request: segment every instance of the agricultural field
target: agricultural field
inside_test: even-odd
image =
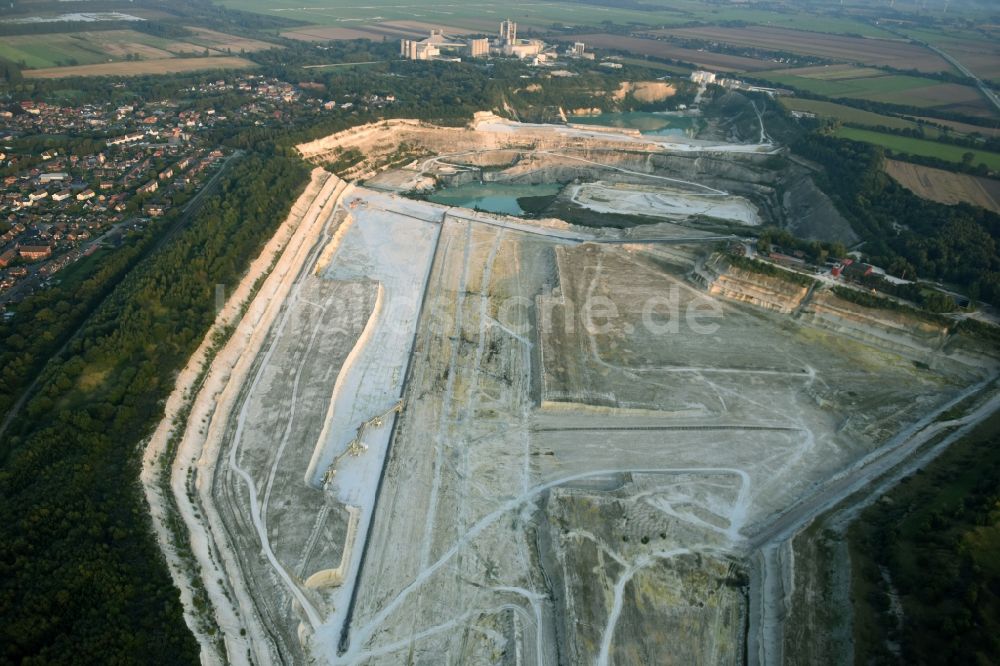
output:
[[[433,29],[439,29],[451,35],[475,34],[477,30],[444,24],[419,21],[385,21],[366,28],[382,34],[406,36],[414,35],[424,37]],[[495,29],[491,23],[487,29],[491,32]]]
[[[923,121],[923,128],[926,138],[936,139],[943,133],[939,126],[947,127],[952,133],[965,135],[976,134],[986,137],[1000,137],[1000,127],[987,127],[929,117],[919,117],[915,120],[872,112],[833,102],[792,97],[781,97],[779,103],[788,110],[812,113],[820,117],[833,118],[845,123],[867,126],[872,128],[883,127],[894,129],[917,129],[922,126],[918,121]]]
[[[977,133],[985,137],[1000,137],[1000,120],[996,120],[990,127],[934,118],[921,117],[917,120],[923,120],[927,122],[939,124],[948,127],[952,130],[964,134],[970,134]]]
[[[128,29],[87,31],[81,32],[5,36],[0,44],[0,56],[31,70],[93,65],[133,59],[153,61],[204,55],[216,56],[245,51],[250,52],[277,47],[267,42],[229,35],[207,29],[190,27],[191,35],[184,39],[168,39]]]
[[[46,68],[23,71],[25,78],[43,78],[47,79],[83,76],[129,76],[182,73],[202,70],[241,69],[251,68],[256,66],[253,62],[236,56],[218,56],[214,57],[184,58],[169,58],[150,60],[111,62],[87,65]]]
[[[950,205],[961,203],[968,203],[1000,214],[1000,181],[963,174],[954,173],[934,168],[893,160],[886,160],[885,171],[896,181],[922,198]]]
[[[884,115],[832,102],[791,97],[782,97],[779,101],[787,110],[812,113],[820,117],[833,118],[842,122],[875,127],[886,127],[894,129],[917,129],[918,123],[894,116]],[[927,128],[928,133],[934,132],[932,128]]]
[[[827,15],[814,11],[772,11],[740,6],[720,7],[693,0],[679,0],[649,11],[640,11],[615,7],[554,2],[538,3],[525,0],[507,3],[503,7],[483,2],[458,3],[453,1],[432,6],[400,4],[394,0],[378,0],[361,5],[344,0],[321,0],[305,6],[292,0],[222,0],[225,5],[270,16],[287,18],[314,25],[365,29],[375,22],[400,20],[447,24],[477,31],[492,30],[494,24],[506,18],[514,19],[524,27],[542,31],[551,29],[553,25],[577,27],[596,26],[608,21],[613,23],[655,26],[680,26],[696,21],[704,22],[741,21],[791,29],[805,29],[827,33],[871,37],[886,37],[888,33],[866,21],[854,20],[848,17]]]
[[[226,53],[253,52],[275,48],[281,48],[274,44],[259,40],[227,34],[203,28],[187,26],[188,30],[193,34],[184,41],[208,49],[217,53]]]
[[[904,118],[876,113],[833,102],[790,97],[781,97],[779,103],[788,110],[812,113],[820,117],[832,118],[844,123],[867,126],[872,128],[883,127],[894,129],[918,129],[922,126],[917,122]],[[937,139],[942,133],[934,124],[944,124],[945,121],[933,118],[923,118],[926,122],[922,125],[926,138]],[[951,128],[962,134],[974,131],[989,132],[989,129],[961,123],[953,123],[967,129]]]
[[[538,3],[527,0],[505,3],[502,7],[486,2],[459,3],[454,0],[445,0],[415,4],[401,4],[393,0],[377,0],[360,5],[349,0],[321,0],[305,6],[291,0],[223,0],[223,4],[236,8],[299,21],[315,26],[334,26],[348,29],[365,28],[374,22],[403,20],[445,24],[480,31],[493,31],[495,25],[506,17],[518,21],[523,27],[543,31],[555,25],[575,27],[597,26],[605,22],[661,27],[674,25],[679,26],[695,21],[706,22],[742,21],[792,29],[807,29],[824,33],[886,37],[886,32],[870,23],[841,16],[831,16],[812,11],[773,11],[744,7],[720,7],[693,0],[677,0],[648,11],[561,2]]]
[[[780,63],[732,55],[715,53],[693,49],[683,48],[666,41],[638,38],[606,33],[576,34],[572,39],[584,42],[590,47],[621,50],[640,55],[678,60],[693,63],[699,66],[721,72],[756,71],[780,67]]]
[[[972,164],[984,163],[991,171],[1000,171],[1000,154],[979,150],[971,150],[965,147],[945,144],[932,141],[888,134],[875,131],[845,127],[836,129],[836,136],[841,138],[869,143],[881,146],[895,153],[903,153],[928,157],[932,157],[955,163],[961,163],[966,152],[972,152],[974,156]]]
[[[71,33],[67,34],[24,35],[5,36],[0,43],[0,57],[30,68],[41,68],[65,65],[92,64],[107,61],[110,57],[106,48],[102,48],[90,35],[100,33]],[[140,34],[130,30],[124,30],[122,43],[126,43],[131,36]],[[149,48],[144,44],[136,44],[141,49]]]
[[[663,63],[653,60],[638,58],[621,58],[620,62],[626,65],[630,65],[640,67],[645,67],[655,70],[688,77],[693,70],[688,67],[677,66]]]
[[[838,81],[886,75],[884,71],[879,69],[848,64],[835,64],[833,65],[822,65],[803,67],[776,71],[775,74],[787,74],[812,79],[826,81]]]
[[[881,38],[892,37],[889,33],[865,20],[858,21],[838,16],[826,16],[814,11],[805,11],[801,12],[785,11],[778,12],[738,7],[719,9],[709,9],[710,5],[702,3],[695,10],[699,21],[710,22],[744,21],[748,23],[775,28],[784,28],[790,31],[854,36],[859,35],[868,38]]]
[[[452,25],[431,23],[416,21],[387,21],[376,23],[355,25],[350,27],[326,26],[309,26],[287,30],[280,33],[283,37],[305,41],[328,41],[362,39],[380,41],[384,39],[423,38],[433,29],[443,30],[446,34],[457,36],[476,33],[480,30]],[[495,26],[483,25],[482,32],[495,32]]]
[[[281,32],[282,37],[304,41],[317,42],[363,39],[376,40],[376,34],[368,30],[357,28],[351,28],[331,26],[309,26]]]
[[[416,21],[434,23],[442,22],[453,26],[475,30],[492,30],[503,20],[509,17],[519,22],[526,28],[547,29],[555,23],[563,24],[570,16],[575,25],[597,25],[604,21],[667,24],[679,24],[687,20],[681,12],[665,9],[648,12],[619,9],[610,10],[605,7],[556,3],[512,2],[500,6],[487,2],[458,3],[453,0],[416,4],[402,4],[394,0],[376,0],[360,4],[346,0],[323,0],[304,6],[296,0],[223,0],[224,5],[240,9],[304,22],[313,25],[364,28],[366,24],[387,21]]]
[[[830,78],[824,78],[827,73],[821,68],[810,67],[798,69],[786,69],[759,75],[777,85],[794,88],[833,98],[849,98],[962,113],[987,117],[993,114],[977,89],[971,86],[943,82],[927,78],[904,75],[896,75],[866,68],[858,68],[853,77],[848,78],[848,71],[835,70]]]
[[[756,26],[740,28],[716,27],[704,27],[661,30],[660,35],[714,41],[739,46],[746,46],[772,50],[778,50],[848,62],[859,62],[869,66],[884,66],[907,70],[914,69],[924,72],[953,71],[952,67],[941,57],[928,49],[898,40],[862,38],[842,35],[832,35],[780,28]]]
[[[995,35],[989,36],[982,31],[970,30],[954,30],[950,29],[938,31],[907,29],[905,34],[944,51],[967,67],[980,78],[996,81],[1000,81],[1000,42]]]

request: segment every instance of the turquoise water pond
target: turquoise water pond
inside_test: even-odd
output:
[[[687,135],[696,129],[697,118],[664,113],[650,112],[619,112],[588,116],[569,116],[569,121],[574,124],[597,125],[639,130],[642,134],[663,136],[670,135]]]
[[[518,205],[517,199],[524,197],[551,196],[558,194],[562,186],[558,184],[539,184],[533,185],[481,182],[476,182],[440,189],[427,196],[429,200],[436,203],[479,210],[496,213],[521,216],[526,212]]]

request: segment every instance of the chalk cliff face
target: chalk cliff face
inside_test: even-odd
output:
[[[732,270],[724,274],[719,275],[709,287],[710,294],[745,303],[784,314],[790,314],[801,303],[807,292],[806,288],[790,284],[780,279],[768,277],[747,271]]]
[[[342,152],[349,149],[359,150],[365,157],[357,173],[344,174],[349,179],[363,177],[366,171],[396,152],[403,145],[422,148],[431,153],[442,154],[476,150],[520,149],[593,148],[613,149],[623,151],[656,151],[663,147],[655,141],[636,140],[640,136],[623,131],[609,130],[603,133],[585,136],[555,132],[542,126],[519,126],[516,131],[481,131],[477,128],[496,122],[502,124],[502,120],[488,113],[477,114],[472,126],[457,128],[439,127],[414,120],[402,119],[388,120],[352,128],[297,147],[303,157],[314,164],[321,165],[335,161]]]
[[[815,327],[828,330],[910,357],[921,358],[939,350],[948,338],[949,331],[946,326],[922,319],[917,316],[902,312],[864,307],[839,298],[831,292],[822,292],[814,295],[803,311],[802,321]]]
[[[800,324],[827,331],[918,361],[927,361],[935,354],[943,351],[953,358],[969,345],[959,345],[950,335],[949,327],[911,313],[893,310],[865,307],[840,298],[830,291],[821,287],[810,293],[808,288],[788,280],[747,271],[729,265],[723,257],[718,255],[709,259],[695,277],[711,295],[781,314],[794,314]]]
[[[790,281],[736,268],[728,265],[724,258],[717,256],[707,261],[704,268],[707,291],[712,295],[783,314],[790,314],[802,304],[808,292],[808,288]]]

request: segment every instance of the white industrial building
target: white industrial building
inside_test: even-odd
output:
[[[487,57],[490,55],[490,40],[487,38],[478,38],[468,40],[468,51],[470,56],[474,58]]]
[[[500,42],[501,46],[510,46],[516,43],[517,39],[517,24],[509,19],[501,22],[500,33]]]
[[[444,51],[457,50],[473,58],[488,57],[492,55],[514,57],[522,59],[537,58],[548,48],[542,40],[532,39],[517,39],[517,22],[505,20],[500,24],[499,39],[477,38],[461,41],[451,40],[439,30],[433,30],[428,38],[419,41],[406,39],[400,41],[400,57],[411,60],[433,60],[441,58]],[[453,55],[446,59],[456,59]],[[581,53],[583,48],[581,43],[580,47]]]
[[[420,41],[401,39],[400,55],[406,59],[415,60],[431,60],[440,57],[443,49],[466,49],[468,45],[464,42],[452,42],[439,30],[432,30],[429,37]]]
[[[691,73],[690,80],[693,82],[701,85],[712,84],[716,82],[716,73],[700,70],[699,70]]]

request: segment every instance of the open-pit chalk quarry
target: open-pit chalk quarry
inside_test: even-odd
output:
[[[975,342],[902,312],[869,310],[841,300],[828,290],[733,268],[717,250],[723,234],[702,224],[788,223],[787,181],[803,177],[795,165],[774,166],[777,146],[728,144],[572,126],[522,125],[482,113],[466,128],[442,128],[404,119],[359,127],[299,147],[303,156],[320,167],[354,148],[366,157],[341,179],[321,169],[219,319],[236,330],[202,376],[208,341],[184,373],[150,448],[143,476],[160,536],[206,663],[523,664],[778,663],[795,578],[784,546],[814,517],[888,469],[892,461],[940,431],[938,416],[972,396],[991,401],[998,360]],[[651,223],[622,230],[570,224],[555,218],[524,219],[444,206],[402,196],[411,190],[474,180],[566,185],[553,205],[646,216]],[[171,504],[188,532],[194,566],[179,556],[164,525]],[[162,464],[169,476],[172,501],[156,482]],[[210,623],[198,608],[203,589]],[[173,459],[158,458],[170,440]]]

